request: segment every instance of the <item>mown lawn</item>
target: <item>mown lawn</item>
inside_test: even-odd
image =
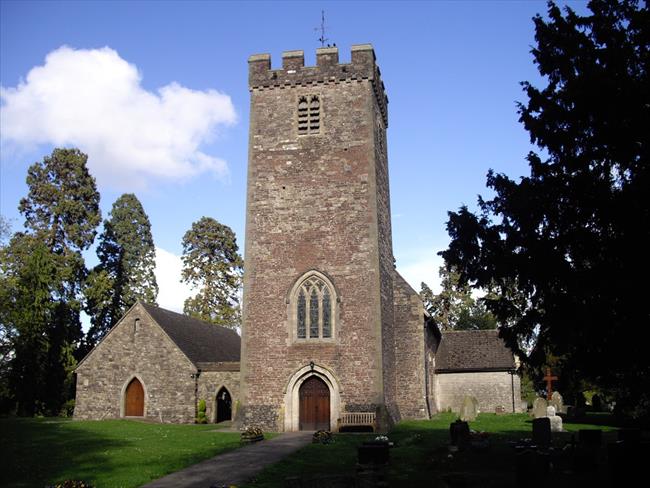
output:
[[[456,415],[444,413],[425,421],[405,421],[398,424],[387,436],[397,445],[390,452],[390,461],[385,474],[390,487],[416,487],[459,486],[489,488],[513,487],[515,480],[515,453],[511,443],[532,436],[531,418],[523,414],[497,416],[493,414],[480,414],[476,421],[470,423],[470,428],[478,432],[488,432],[489,448],[484,450],[470,450],[450,456],[447,448],[449,441],[449,425],[456,419]],[[375,434],[335,434],[335,443],[327,445],[312,444],[265,470],[245,487],[252,488],[282,487],[287,477],[296,476],[307,478],[316,478],[335,475],[354,475],[356,470],[357,448],[363,441],[373,439]],[[561,447],[580,429],[598,428],[604,431],[604,443],[615,438],[615,428],[609,426],[565,423],[566,432],[554,434],[554,446]],[[582,486],[579,480],[558,480],[556,486]],[[449,484],[437,483],[442,478]]]
[[[0,419],[0,457],[3,466],[0,470],[0,487],[43,487],[68,478],[87,481],[99,488],[122,487],[135,487],[223,452],[239,447],[239,434],[234,432],[214,432],[216,425],[180,425],[158,424],[127,420],[85,421],[74,421],[63,419],[49,418],[43,419]]]

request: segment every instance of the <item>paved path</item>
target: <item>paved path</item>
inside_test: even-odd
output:
[[[282,434],[275,438],[257,443],[219,455],[144,485],[142,488],[209,488],[213,486],[218,487],[243,484],[267,466],[282,459],[291,453],[308,444],[311,440],[313,432],[292,432]]]

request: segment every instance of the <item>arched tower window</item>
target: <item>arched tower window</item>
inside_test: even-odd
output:
[[[307,95],[299,97],[297,110],[298,118],[298,135],[315,134],[320,133],[320,99],[318,95]]]
[[[292,322],[294,325],[295,337],[300,340],[329,339],[333,338],[336,299],[334,288],[325,277],[315,272],[311,272],[298,282],[294,287],[290,301],[291,307]]]

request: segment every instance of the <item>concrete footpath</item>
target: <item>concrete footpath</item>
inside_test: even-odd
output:
[[[303,432],[287,432],[272,439],[249,445],[242,448],[219,455],[144,485],[142,488],[219,488],[226,486],[243,484],[251,479],[265,467],[279,461],[291,453],[310,443],[313,432]]]

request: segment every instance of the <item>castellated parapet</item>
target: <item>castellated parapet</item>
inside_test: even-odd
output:
[[[282,55],[282,69],[271,70],[271,54],[257,54],[249,57],[249,86],[250,90],[280,89],[293,86],[305,86],[336,83],[350,83],[356,81],[369,80],[372,84],[376,99],[381,112],[384,124],[388,127],[388,117],[387,108],[388,100],[385,89],[372,45],[368,44],[361,44],[351,46],[351,63],[339,63],[339,52],[337,47],[318,48],[316,52],[317,66],[304,66],[304,50],[285,51]]]

